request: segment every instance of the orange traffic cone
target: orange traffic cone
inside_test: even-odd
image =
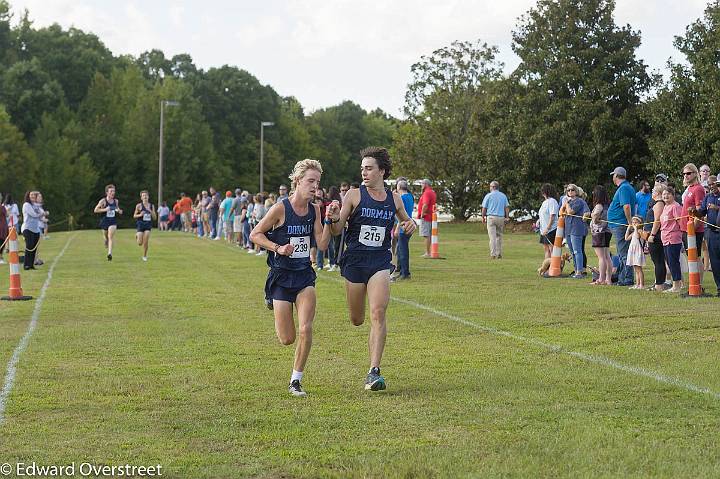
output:
[[[439,252],[438,226],[437,213],[437,206],[433,204],[432,221],[431,244],[431,259],[440,259]]]
[[[547,277],[560,277],[562,270],[561,265],[562,247],[562,243],[564,235],[565,219],[565,205],[559,210],[559,215],[554,243],[550,261],[550,267],[547,274]]]
[[[33,298],[30,296],[24,296],[21,285],[20,268],[18,250],[18,242],[16,229],[11,220],[8,239],[9,245],[9,254],[10,276],[9,295],[1,298],[3,300],[29,300]]]
[[[694,222],[694,218],[690,216],[687,222],[687,249],[689,280],[689,284],[687,296],[690,297],[697,297],[702,296],[702,288],[700,282],[700,263],[698,259],[697,246]]]

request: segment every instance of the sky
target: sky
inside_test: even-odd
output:
[[[115,55],[126,54],[137,55],[153,48],[161,49],[168,58],[180,53],[189,53],[197,66],[206,70],[228,64],[247,70],[283,96],[295,96],[308,112],[350,100],[369,110],[380,108],[395,116],[401,116],[406,86],[411,79],[410,68],[421,57],[456,40],[469,41],[479,40],[500,47],[499,59],[508,73],[520,62],[511,49],[512,32],[519,18],[535,4],[534,0],[392,0],[374,2],[353,0],[187,0],[183,1],[165,0],[9,0],[16,17],[27,8],[36,28],[57,23],[66,29],[72,26],[96,34]],[[651,69],[665,74],[668,59],[682,60],[682,56],[673,46],[673,38],[684,33],[686,26],[702,17],[707,0],[617,0],[616,23],[641,31],[643,42],[637,53]]]

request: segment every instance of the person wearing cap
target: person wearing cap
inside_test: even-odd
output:
[[[392,282],[410,279],[409,244],[410,235],[406,234],[398,220],[395,227],[398,240],[397,251],[398,275],[391,278]],[[403,177],[399,177],[397,183],[397,192],[400,196],[406,211],[408,217],[412,217],[412,212],[414,208],[414,197],[409,191],[409,187],[408,180]]]
[[[710,188],[710,193],[704,197],[701,207],[698,210],[699,215],[705,216],[707,222],[706,229],[707,249],[714,281],[718,290],[718,296],[720,296],[720,184],[715,176],[709,176],[708,181]]]
[[[482,221],[487,224],[487,228],[490,239],[490,253],[491,259],[502,259],[502,239],[505,223],[509,221],[509,203],[505,194],[499,191],[499,183],[493,180],[490,184],[490,192],[485,195],[482,204]]]
[[[418,216],[421,220],[420,230],[420,234],[425,240],[425,253],[423,254],[423,258],[431,258],[431,242],[432,220],[433,209],[436,204],[436,194],[431,187],[431,181],[428,179],[423,179],[423,191],[418,203]]]
[[[634,189],[627,180],[627,173],[624,167],[616,167],[611,173],[613,182],[618,187],[609,206],[608,213],[608,220],[612,234],[616,240],[616,246],[617,252],[620,262],[617,272],[619,286],[631,286],[634,284],[632,268],[627,266],[627,257],[630,241],[625,239],[625,235],[627,228],[631,223],[632,214],[635,208],[636,202],[636,197]]]

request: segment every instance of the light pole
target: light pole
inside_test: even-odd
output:
[[[164,106],[178,106],[179,102],[171,100],[160,100],[160,121],[159,144],[159,159],[158,182],[158,199],[157,208],[159,208],[162,202],[163,192],[163,163],[164,143],[163,139],[164,121]]]
[[[274,126],[274,122],[261,122],[260,139],[260,179],[259,184],[260,188],[259,193],[262,193],[264,190],[264,132],[264,127]]]

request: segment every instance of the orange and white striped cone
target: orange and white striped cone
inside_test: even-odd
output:
[[[20,269],[18,250],[18,242],[16,229],[11,220],[8,240],[9,244],[9,256],[10,276],[9,295],[1,298],[0,299],[14,301],[21,300],[29,300],[33,297],[23,295],[21,284]]]
[[[431,243],[431,259],[440,259],[439,250],[438,225],[437,216],[437,206],[433,204],[432,220]]]
[[[687,296],[691,297],[697,297],[702,296],[702,288],[700,282],[700,263],[698,259],[696,235],[695,232],[694,220],[692,216],[689,216],[687,224],[687,250],[689,279],[688,284],[689,284]]]
[[[564,236],[565,218],[565,205],[560,210],[559,215],[554,243],[551,255],[550,266],[546,277],[560,277],[562,272],[561,262],[562,252],[562,244]]]

